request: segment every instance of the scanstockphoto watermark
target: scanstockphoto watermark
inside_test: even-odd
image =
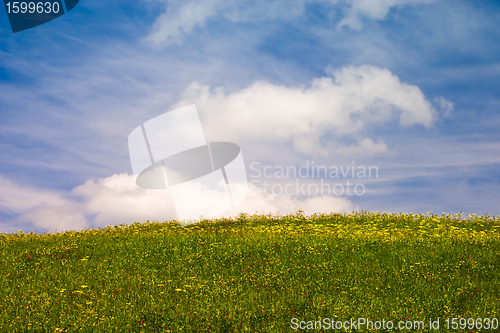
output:
[[[477,330],[496,331],[499,327],[499,322],[498,318],[434,318],[413,321],[409,320],[404,321],[402,320],[398,321],[388,320],[372,320],[368,318],[350,318],[350,320],[338,320],[326,317],[321,320],[301,320],[297,318],[292,318],[290,328],[293,330],[339,330],[343,331],[362,330],[383,330],[387,331],[394,330],[398,331],[421,330],[454,330],[462,331],[466,329],[473,330]]]
[[[366,187],[364,183],[367,179],[379,177],[379,170],[377,166],[370,166],[356,165],[354,161],[349,166],[325,165],[318,165],[313,161],[307,160],[305,164],[298,167],[294,165],[284,166],[279,165],[275,166],[267,165],[263,165],[259,162],[254,162],[250,164],[250,172],[251,183],[262,193],[270,195],[306,196],[310,198],[317,195],[342,196],[359,196],[364,195],[366,191]],[[275,182],[270,182],[272,178]]]
[[[343,331],[360,330],[420,330],[429,329],[431,330],[440,328],[439,318],[436,320],[430,319],[427,326],[425,321],[399,321],[395,322],[391,320],[371,320],[368,318],[350,318],[350,320],[338,320],[331,318],[324,318],[321,320],[300,320],[297,318],[292,318],[290,327],[294,330],[339,330]]]

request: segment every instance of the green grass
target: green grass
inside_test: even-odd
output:
[[[500,318],[500,221],[498,217],[416,215],[412,214],[360,213],[305,216],[300,212],[289,216],[243,215],[236,219],[205,221],[185,227],[175,222],[150,222],[81,231],[38,235],[31,233],[0,234],[0,332],[291,332],[291,318],[297,318],[306,322],[328,318],[343,321],[361,317],[373,320],[415,321],[441,318],[439,331],[448,332],[444,319],[459,318]]]

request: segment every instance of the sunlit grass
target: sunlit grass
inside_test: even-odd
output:
[[[243,215],[235,219],[207,220],[185,227],[176,222],[149,222],[80,231],[39,235],[31,233],[0,234],[0,300],[0,332],[245,332],[291,332],[291,319],[319,320],[326,317],[341,320],[362,317],[374,320],[428,320],[432,318],[500,318],[500,221],[498,217],[481,216],[396,214],[359,212],[355,213],[305,216],[300,212],[289,216]]]

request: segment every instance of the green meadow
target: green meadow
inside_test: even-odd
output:
[[[204,220],[184,227],[176,221],[139,223],[79,231],[39,234],[0,234],[0,332],[334,332],[336,323],[362,319],[386,324],[404,322],[407,326],[423,320],[425,327],[419,331],[430,331],[429,322],[441,321],[431,332],[477,332],[500,331],[500,218],[470,215],[398,214],[358,212],[349,214],[318,214],[308,217],[299,212],[285,216],[243,214],[233,219]],[[358,326],[349,331],[374,331],[376,327]]]

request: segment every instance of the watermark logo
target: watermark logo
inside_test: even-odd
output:
[[[173,110],[149,120],[139,126],[130,133],[128,140],[129,151],[132,169],[137,186],[147,189],[162,189],[170,192],[176,211],[178,220],[194,220],[200,217],[210,218],[230,210],[246,198],[248,191],[248,186],[245,166],[240,147],[234,143],[226,142],[207,142],[195,105],[191,105],[179,109]]]
[[[61,16],[73,9],[78,4],[79,0],[62,0],[40,1],[18,1],[4,0],[4,3],[10,23],[13,33],[29,29],[48,22]]]
[[[288,196],[295,196],[309,199],[315,196],[362,196],[367,191],[363,181],[379,177],[379,171],[377,166],[370,166],[356,165],[354,161],[349,165],[345,166],[341,165],[318,165],[313,161],[307,160],[305,164],[300,166],[290,165],[286,166],[280,165],[263,165],[259,162],[254,162],[250,164],[251,173],[249,178],[253,178],[250,182],[261,194],[278,196],[284,194]]]

